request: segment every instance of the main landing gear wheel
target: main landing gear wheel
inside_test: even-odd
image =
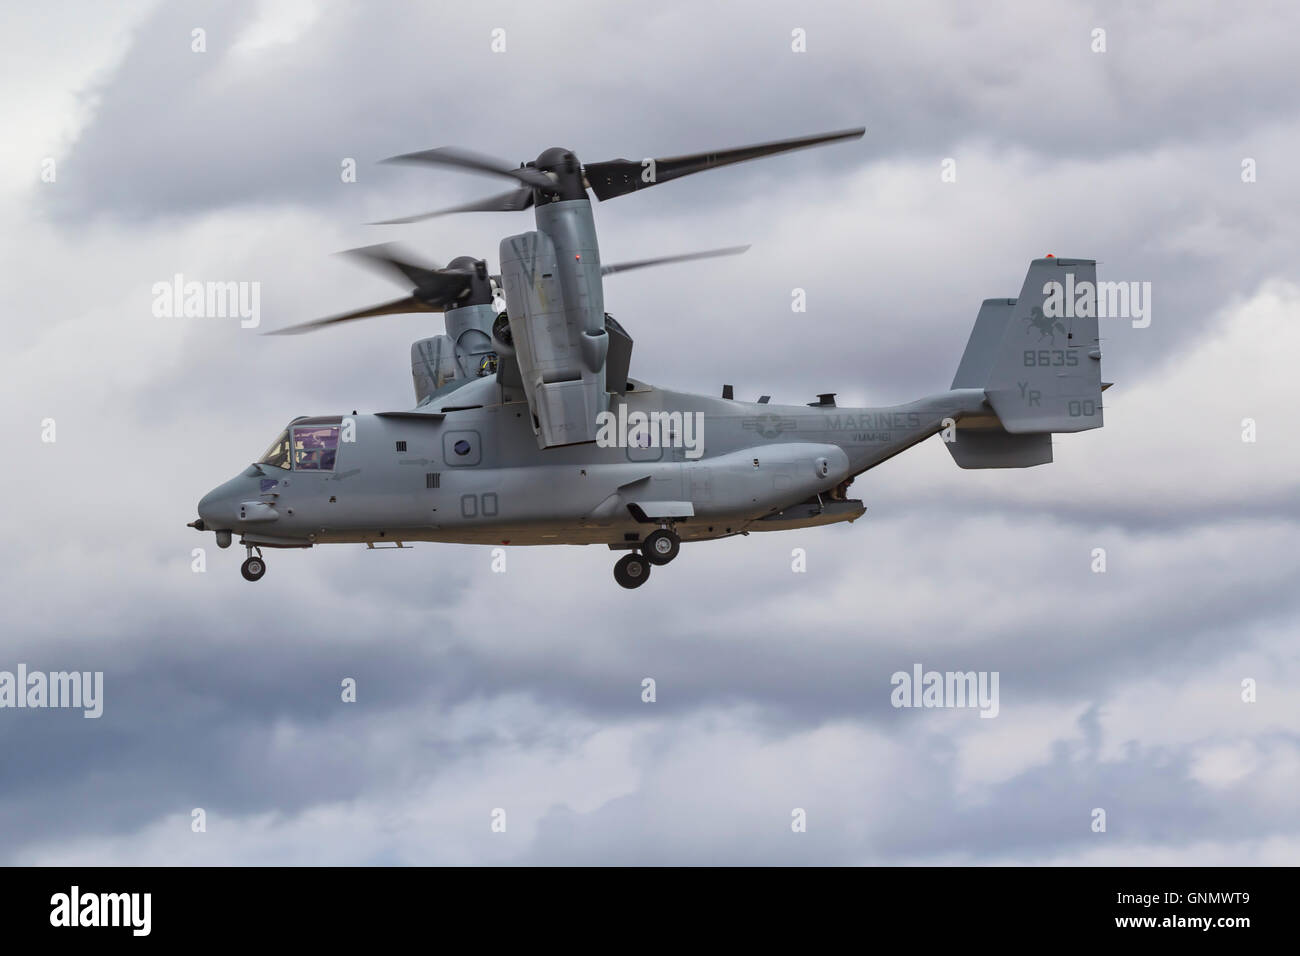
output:
[[[260,579],[264,574],[266,570],[266,566],[264,560],[259,556],[249,556],[241,566],[241,572],[244,578],[250,582],[254,582]]]
[[[633,589],[643,585],[650,575],[651,565],[643,556],[634,552],[626,555],[617,562],[614,568],[614,576],[619,585],[625,588]]]
[[[649,534],[642,545],[642,553],[649,562],[656,565],[665,565],[672,561],[679,553],[681,540],[672,530],[660,529]]]

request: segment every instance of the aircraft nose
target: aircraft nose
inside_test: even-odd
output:
[[[236,519],[236,501],[238,496],[231,487],[230,481],[213,489],[201,498],[197,507],[198,514],[208,529],[230,528]]]
[[[220,497],[218,489],[213,489],[201,498],[197,506],[198,515],[208,527],[215,526],[217,503]]]

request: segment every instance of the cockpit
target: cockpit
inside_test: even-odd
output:
[[[287,470],[321,472],[334,470],[342,420],[338,417],[296,420],[278,436],[256,464]]]

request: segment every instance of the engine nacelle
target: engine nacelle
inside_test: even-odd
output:
[[[546,231],[530,232],[504,239],[500,246],[502,273],[509,310],[509,329],[523,387],[531,409],[539,446],[548,447],[596,440],[596,416],[609,407],[604,374],[610,346],[600,294],[600,267],[592,230],[588,244],[582,242],[583,231],[575,226],[581,211],[589,218],[589,208],[568,210],[569,218],[559,217],[558,222],[573,229],[557,230],[567,244],[562,250]],[[543,207],[553,219],[558,214],[552,209],[566,204],[556,203]],[[561,264],[559,254],[572,257]],[[588,207],[585,202],[568,205]]]
[[[476,304],[450,310],[445,313],[445,324],[447,335],[452,341],[457,378],[473,378],[485,374],[484,361],[495,356],[496,352],[492,339],[492,330],[496,315],[490,302],[485,304]]]
[[[453,341],[446,335],[438,335],[417,341],[411,345],[411,362],[413,382],[417,404],[424,401],[428,396],[456,376],[456,366]]]
[[[498,350],[493,342],[492,329],[496,316],[491,303],[470,305],[445,312],[446,333],[417,341],[411,347],[412,374],[417,403],[422,402],[429,395],[452,380],[470,380],[495,370]]]

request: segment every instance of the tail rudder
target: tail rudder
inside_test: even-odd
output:
[[[1009,320],[1017,300],[1002,298],[985,299],[982,303],[952,384],[952,388],[986,388],[992,376]]]
[[[1013,434],[1084,431],[1102,426],[1100,351],[1096,291],[1096,263],[1092,260],[1049,257],[1032,261],[1019,298],[1006,308],[1007,320],[984,387],[989,401],[1006,431]]]
[[[962,468],[1028,467],[1052,461],[1051,433],[1079,431],[1102,427],[1101,380],[1094,260],[1047,258],[1033,260],[1018,299],[988,299],[983,302],[952,384],[954,389],[982,388],[996,417],[962,420],[947,447]]]

